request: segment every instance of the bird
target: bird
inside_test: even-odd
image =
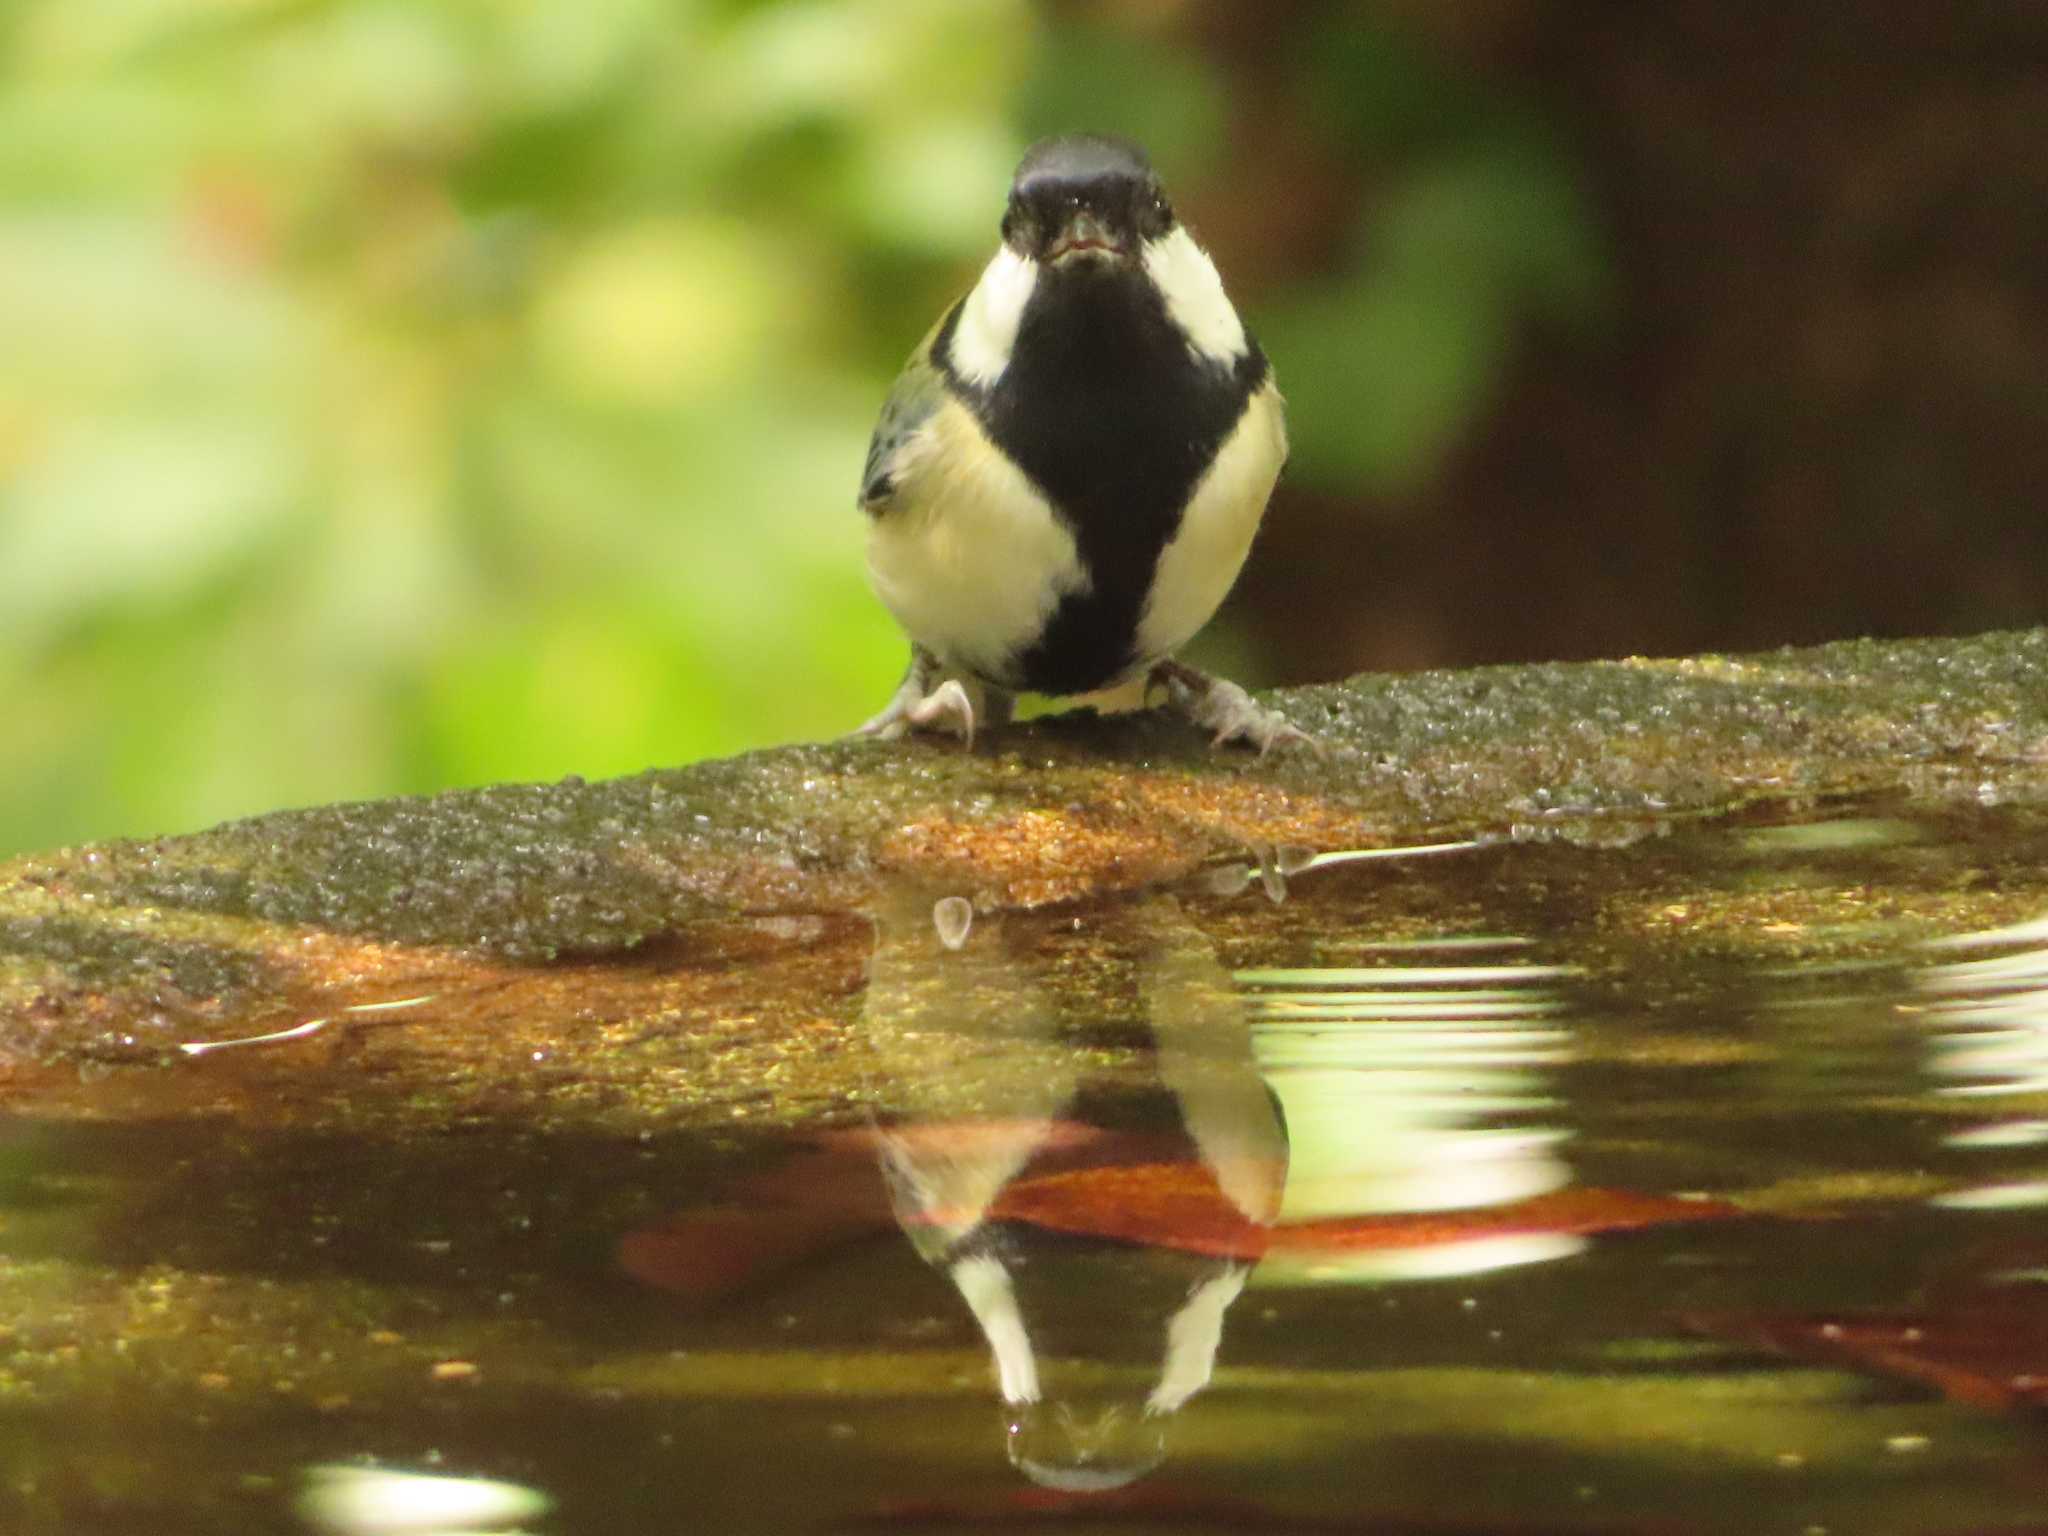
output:
[[[912,642],[910,664],[889,703],[854,733],[891,741],[915,729],[959,734],[971,747],[977,724],[1006,724],[1019,692],[1072,697],[1139,685],[1223,743],[1243,742],[1260,750],[1312,739],[1234,684],[1174,659],[1219,607],[1240,571],[1289,451],[1283,404],[1269,361],[1229,301],[1215,264],[1180,221],[1144,150],[1121,137],[1073,133],[1034,143],[1017,166],[1000,223],[1000,243],[971,290],[947,309],[911,355],[885,402],[869,446],[858,501],[868,520],[867,567],[872,587]]]

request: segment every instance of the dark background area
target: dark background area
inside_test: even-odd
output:
[[[1819,7],[1692,3],[1609,7],[1531,2],[1376,6],[1502,100],[1522,103],[1552,127],[1579,171],[1606,244],[1611,284],[1583,324],[1527,326],[1484,409],[1425,482],[1392,494],[1348,496],[1287,489],[1244,594],[1257,635],[1286,675],[1327,676],[1369,668],[1760,647],[1860,634],[1936,634],[2036,623],[2048,615],[2048,520],[2038,500],[2048,461],[2048,9],[2014,2],[1918,7],[1863,0]],[[1288,165],[1292,199],[1313,211],[1287,232],[1287,263],[1312,267],[1401,158],[1347,164],[1321,125],[1278,88],[1290,34],[1327,6],[1215,7],[1190,25],[1242,83],[1243,137],[1228,192],[1254,233],[1270,167]]]

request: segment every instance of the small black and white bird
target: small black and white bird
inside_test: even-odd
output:
[[[893,739],[916,727],[953,731],[971,740],[977,721],[1007,721],[1015,694],[1082,695],[1141,683],[1216,736],[1258,746],[1309,738],[1237,687],[1172,659],[1214,613],[1238,575],[1288,451],[1281,399],[1266,358],[1233,309],[1213,263],[1180,223],[1143,151],[1123,139],[1070,135],[1037,143],[1019,163],[1001,225],[1002,243],[971,292],[950,308],[913,354],[890,394],[871,442],[859,501],[870,520],[868,563],[872,586],[912,640],[912,662],[894,698],[859,733]]]

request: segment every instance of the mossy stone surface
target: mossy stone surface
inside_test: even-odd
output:
[[[1183,724],[1155,715],[1054,717],[989,737],[970,753],[951,741],[801,745],[606,782],[507,786],[270,814],[189,836],[88,846],[0,865],[0,1049],[20,1060],[125,1049],[131,1043],[287,1013],[340,986],[401,988],[450,969],[530,967],[623,955],[655,940],[714,959],[734,920],[846,918],[898,884],[969,896],[981,909],[1028,908],[1150,888],[1249,847],[1337,850],[1458,837],[1628,842],[1671,822],[1762,805],[1884,794],[1930,804],[2041,797],[2048,784],[2048,629],[1953,640],[1859,641],[1752,656],[1524,666],[1372,677],[1274,695],[1272,702],[1326,745],[1324,753],[1216,751]]]

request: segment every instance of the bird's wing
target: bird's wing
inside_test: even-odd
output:
[[[932,347],[946,324],[943,316],[911,355],[890,391],[870,442],[859,495],[859,506],[871,516],[879,516],[891,507],[907,453],[912,451],[921,430],[929,423],[946,398],[946,380],[932,357]]]

